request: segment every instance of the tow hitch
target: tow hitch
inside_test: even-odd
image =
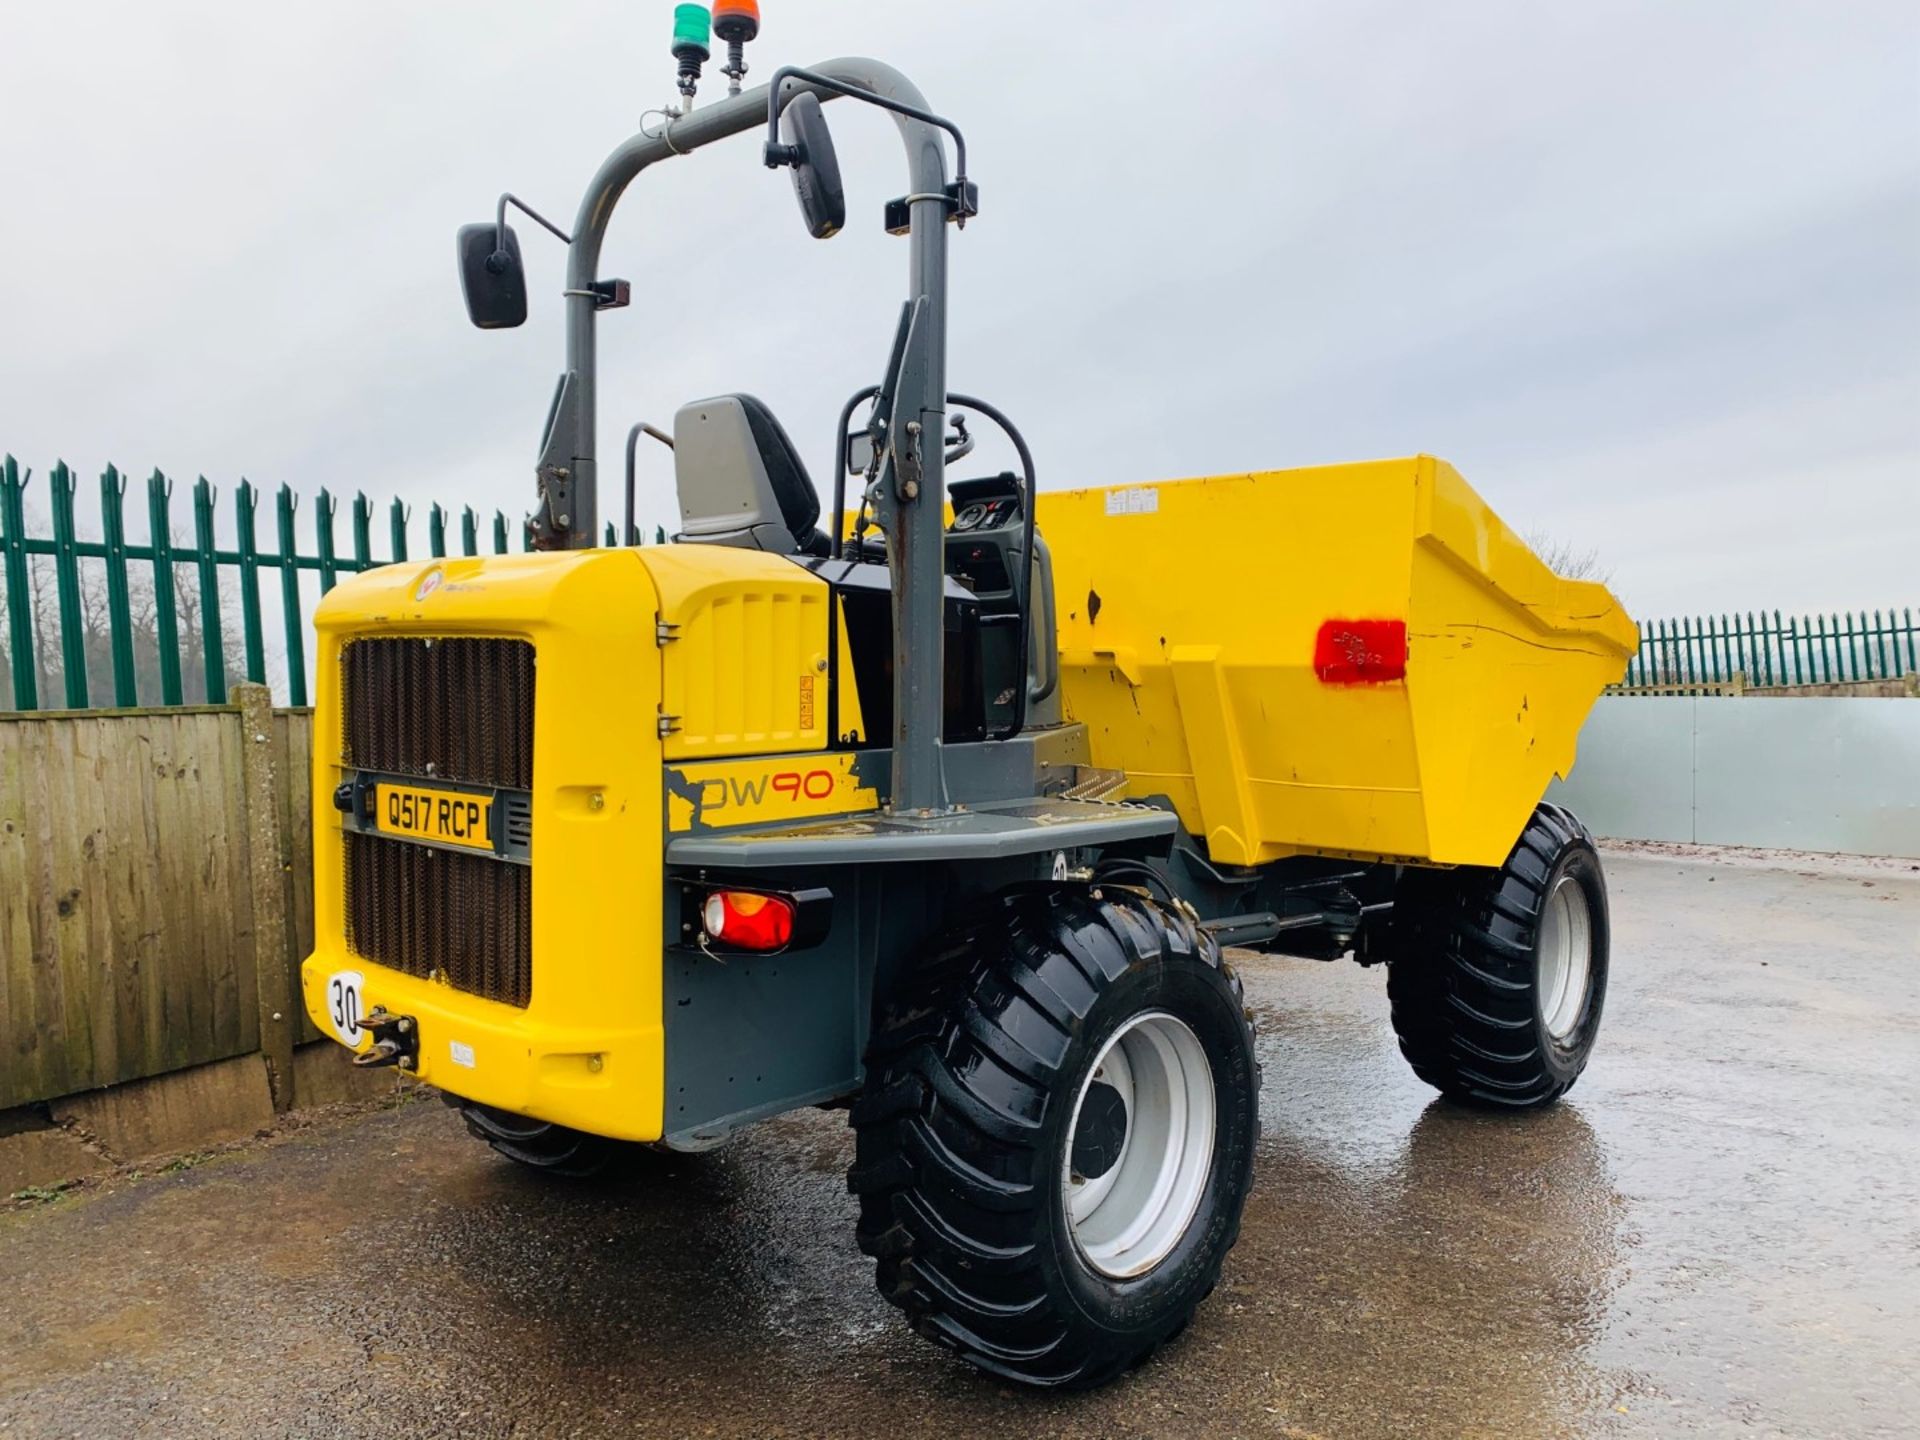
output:
[[[353,1063],[357,1066],[369,1068],[396,1066],[402,1070],[411,1072],[417,1069],[419,1035],[417,1023],[412,1017],[392,1014],[382,1006],[376,1006],[369,1014],[359,1020],[359,1027],[369,1032],[375,1040],[370,1049],[354,1057]]]

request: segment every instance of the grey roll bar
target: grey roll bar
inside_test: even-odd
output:
[[[894,626],[894,720],[891,803],[896,813],[938,813],[949,808],[941,752],[943,713],[943,537],[948,215],[946,159],[938,125],[893,110],[907,155],[910,229],[909,304],[918,306],[911,358],[902,368],[885,462],[877,485],[876,512],[888,531]],[[568,253],[566,280],[566,362],[551,403],[536,469],[539,502],[531,524],[536,548],[588,548],[596,543],[599,516],[596,447],[596,316],[603,297],[594,289],[606,227],[625,189],[648,166],[767,123],[771,113],[769,87],[759,86],[624,141],[603,160],[580,204]],[[831,102],[839,85],[926,113],[924,97],[901,73],[875,60],[843,57],[812,68],[828,85],[815,84],[801,71],[776,74],[780,104],[803,92]]]

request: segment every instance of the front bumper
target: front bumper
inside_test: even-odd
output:
[[[344,971],[361,976],[360,1013],[381,1007],[394,1014],[412,1017],[418,1028],[417,1078],[455,1096],[613,1139],[651,1142],[661,1137],[664,1034],[660,1025],[623,1028],[559,1026],[542,1020],[537,1013],[463,994],[440,982],[414,978],[363,960],[342,949],[318,951],[302,964],[302,992],[307,1011],[324,1036],[338,1040],[329,1010],[330,981]],[[362,1029],[357,1048],[362,1053],[371,1047],[371,1037]]]

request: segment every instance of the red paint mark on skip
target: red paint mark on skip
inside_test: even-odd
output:
[[[1315,641],[1314,668],[1319,679],[1330,684],[1374,684],[1405,679],[1408,651],[1405,621],[1397,619],[1346,620],[1342,619],[1323,622]]]

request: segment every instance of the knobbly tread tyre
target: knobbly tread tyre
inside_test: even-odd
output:
[[[1092,1388],[1136,1366],[1180,1332],[1218,1280],[1224,1257],[1238,1236],[1257,1134],[1259,1070],[1241,987],[1213,942],[1185,918],[1134,892],[1115,887],[1039,886],[1007,894],[942,938],[908,987],[875,1022],[862,1094],[851,1112],[857,1150],[847,1183],[859,1201],[858,1243],[876,1262],[877,1287],[918,1332],[988,1373],[1035,1387]],[[1104,1039],[1132,1015],[1160,1009],[1193,1025],[1213,1073],[1218,1119],[1208,1180],[1193,1220],[1166,1258],[1138,1276],[1109,1280],[1084,1262],[1067,1224],[1058,1176],[1078,1087]]]
[[[472,1102],[463,1102],[458,1106],[469,1132],[506,1158],[539,1172],[579,1180],[604,1175],[624,1160],[635,1147],[601,1137]]]
[[[1417,1076],[1453,1100],[1491,1108],[1528,1109],[1551,1104],[1572,1087],[1588,1061],[1600,1022],[1607,982],[1609,929],[1604,878],[1591,832],[1565,808],[1543,802],[1538,806],[1501,869],[1406,870],[1397,889],[1391,926],[1387,992],[1400,1049]],[[1592,927],[1590,994],[1578,1026],[1566,1045],[1551,1038],[1538,1011],[1536,946],[1544,902],[1560,876],[1572,874],[1581,881]]]

